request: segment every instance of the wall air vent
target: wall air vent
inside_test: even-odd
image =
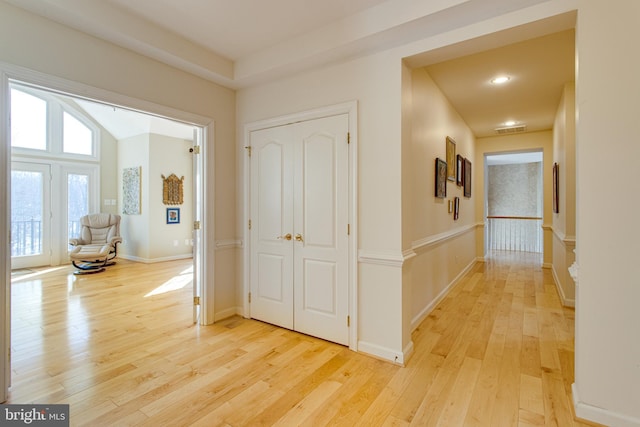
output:
[[[507,134],[523,132],[526,130],[526,125],[515,125],[517,126],[499,127],[494,129],[497,134]]]

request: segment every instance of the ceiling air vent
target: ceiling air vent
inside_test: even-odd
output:
[[[517,125],[515,126],[503,127],[499,127],[494,129],[497,134],[506,134],[524,132],[526,129],[526,125]]]

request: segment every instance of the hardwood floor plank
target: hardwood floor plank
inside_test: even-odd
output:
[[[47,268],[16,276],[12,284],[12,384],[9,403],[69,403],[72,426],[122,426],[126,425],[219,426],[327,425],[338,426],[530,426],[537,425],[580,426],[592,425],[574,418],[571,396],[574,366],[574,310],[562,307],[550,271],[542,269],[539,254],[495,253],[471,269],[413,332],[414,354],[403,368],[316,338],[236,316],[209,326],[193,326],[189,260],[146,265],[124,260],[97,275],[74,277],[71,267]]]

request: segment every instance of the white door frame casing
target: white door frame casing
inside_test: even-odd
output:
[[[357,100],[339,104],[249,123],[244,126],[244,171],[243,175],[244,183],[243,190],[244,194],[243,203],[244,207],[242,220],[243,238],[243,294],[241,310],[242,314],[246,319],[251,317],[249,298],[251,287],[251,240],[248,236],[251,207],[251,178],[250,151],[245,149],[251,146],[251,133],[260,130],[310,120],[342,114],[348,114],[349,150],[349,176],[348,180],[349,216],[348,221],[350,228],[348,253],[349,257],[349,316],[350,320],[349,331],[349,348],[357,352],[358,334],[358,267],[358,243],[357,224],[358,214],[357,210],[358,190],[357,184],[358,170],[358,155],[357,134],[358,107]]]
[[[10,174],[11,168],[9,82],[13,80],[76,97],[108,104],[185,123],[201,128],[203,132],[200,149],[202,158],[201,183],[202,201],[195,216],[200,218],[200,230],[207,235],[200,239],[200,251],[202,260],[207,254],[207,241],[214,241],[215,231],[213,222],[207,221],[207,196],[215,199],[213,183],[208,183],[208,167],[213,166],[214,140],[214,120],[209,118],[140,99],[123,95],[7,63],[0,62],[0,176],[3,183],[0,187],[0,199],[3,210],[0,214],[0,241],[5,242],[0,249],[0,403],[8,399],[7,391],[11,383],[10,354],[10,336],[11,322],[10,299],[11,290],[10,223]],[[201,262],[200,267],[202,312],[200,318],[200,324],[212,324],[214,319],[214,274],[209,277],[208,272],[213,270],[213,263]],[[206,157],[211,149],[211,158]]]

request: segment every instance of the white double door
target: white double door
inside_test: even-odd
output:
[[[348,345],[349,269],[348,248],[349,182],[348,114],[339,115],[251,132],[251,317],[286,328],[342,344]]]

